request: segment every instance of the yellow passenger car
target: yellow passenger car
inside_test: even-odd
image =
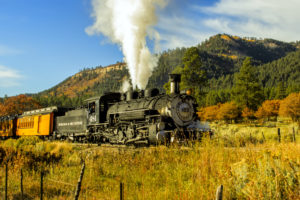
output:
[[[17,126],[16,135],[19,136],[33,136],[31,135],[40,136],[48,136],[52,134],[53,132],[54,112],[58,111],[57,110],[57,107],[47,107],[49,108],[44,108],[36,110],[25,112],[17,119]]]
[[[15,130],[16,120],[17,122],[16,117],[6,116],[5,117],[1,117],[0,120],[0,137],[10,137],[15,136]]]

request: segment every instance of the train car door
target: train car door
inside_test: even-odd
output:
[[[37,127],[37,133],[39,134],[41,129],[42,123],[41,117],[43,116],[39,115],[38,118],[37,122],[38,120]]]

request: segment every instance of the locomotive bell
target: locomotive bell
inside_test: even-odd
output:
[[[179,85],[181,81],[181,75],[179,74],[169,74],[170,86],[170,93],[173,94],[180,94],[180,87]]]

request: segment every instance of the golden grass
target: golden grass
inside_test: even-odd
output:
[[[251,127],[247,132],[245,126],[214,126],[218,131],[212,140],[205,137],[201,143],[183,147],[174,146],[168,147],[163,146],[147,148],[111,148],[80,146],[75,146],[71,144],[56,142],[52,143],[37,141],[30,143],[28,140],[26,146],[19,145],[16,150],[29,149],[38,155],[45,156],[41,151],[47,151],[51,154],[63,156],[58,162],[41,163],[41,167],[48,168],[44,183],[45,199],[73,199],[75,189],[81,168],[81,160],[85,159],[86,167],[80,199],[119,199],[119,184],[121,180],[124,184],[125,199],[214,199],[216,190],[221,183],[224,187],[224,199],[300,199],[299,191],[300,147],[299,143],[294,143],[284,139],[281,144],[272,139],[273,129],[264,129],[266,137],[270,139],[263,143],[254,143],[246,138],[242,146],[239,140],[229,143],[221,133],[228,134],[248,134],[253,131],[254,138],[257,127]],[[39,173],[24,167],[24,191],[35,199],[39,199]],[[9,191],[10,197],[19,193],[19,170],[26,162],[15,160],[9,166]],[[4,168],[0,166],[0,197],[3,197]],[[0,147],[6,151],[14,143],[6,140]]]
[[[215,139],[223,142],[225,146],[233,146],[231,147],[240,146],[244,146],[249,143],[253,144],[262,143],[269,143],[278,142],[278,129],[280,129],[280,140],[283,142],[294,142],[293,134],[295,133],[296,142],[299,144],[300,142],[300,135],[299,128],[297,123],[289,123],[289,124],[274,122],[269,122],[263,126],[256,124],[221,124],[211,123],[211,127],[214,131],[215,135]]]

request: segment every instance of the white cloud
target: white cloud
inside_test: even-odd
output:
[[[300,14],[299,10],[300,6],[300,1],[296,0],[284,0],[286,1],[278,0],[221,0],[213,6],[209,7],[197,7],[197,11],[210,14],[209,18],[203,20],[206,26],[213,29],[217,32],[221,33],[225,32],[233,35],[250,36],[279,39],[285,41],[292,41],[299,40],[300,30],[299,22],[300,18]],[[215,17],[211,17],[212,13]]]
[[[161,16],[158,24],[157,27],[160,33],[161,43],[162,50],[163,49],[170,49],[178,47],[186,47],[195,45],[200,42],[204,40],[210,36],[210,35],[211,34],[206,32],[201,29],[203,25],[201,23],[194,20],[188,19],[183,17],[175,16],[169,17],[171,16]]]
[[[19,85],[18,80],[22,78],[18,71],[14,70],[4,66],[0,65],[0,87],[10,87]]]
[[[175,13],[171,13],[171,15],[161,14],[157,27],[161,36],[161,47],[164,49],[195,45],[203,41],[213,35],[220,33],[225,33],[247,37],[270,38],[289,42],[292,41],[300,40],[300,27],[299,23],[300,19],[300,12],[298,11],[300,7],[300,0],[294,0],[218,0],[213,6],[206,7],[199,5],[193,5],[185,6],[189,13],[192,13],[194,17],[188,17],[181,14],[180,16]],[[183,4],[178,6],[182,6],[187,3],[178,1],[177,4]]]

